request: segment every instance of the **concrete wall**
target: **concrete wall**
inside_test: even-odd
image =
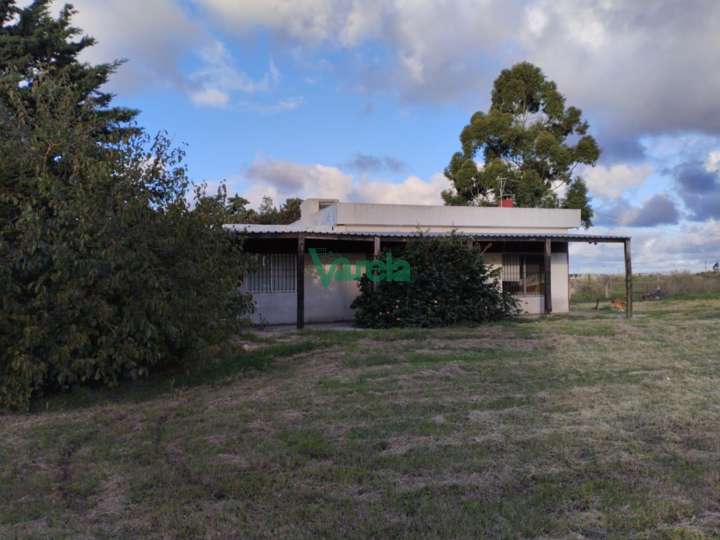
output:
[[[306,323],[323,322],[353,321],[353,312],[350,305],[359,292],[357,281],[330,281],[328,289],[323,286],[308,254],[305,266],[305,319]],[[296,324],[296,293],[277,293],[259,294],[253,294],[256,306],[256,311],[251,320],[257,324]],[[551,282],[554,313],[569,313],[568,266],[568,253],[552,253]],[[540,295],[519,296],[522,313],[539,314],[544,312],[544,297]],[[486,264],[496,267],[502,267],[502,253],[489,253],[484,255]],[[352,271],[356,270],[354,263],[366,257],[358,254],[344,254],[352,264]],[[326,272],[329,267],[329,262],[323,266]]]
[[[530,295],[522,295],[518,297],[521,313],[526,314],[540,314],[544,313],[544,296],[535,294]]]
[[[250,318],[254,324],[295,324],[296,320],[296,293],[253,293],[253,298],[255,305],[255,311]]]
[[[553,253],[551,267],[551,281],[552,307],[554,313],[566,313],[570,311],[569,298],[569,257],[568,253]],[[544,308],[544,298],[543,300],[543,310]]]
[[[456,230],[466,232],[474,231],[501,232],[553,232],[566,233],[568,229],[580,227],[580,211],[570,209],[518,208],[443,206],[385,204],[341,203],[327,200],[309,199],[302,203],[301,208],[302,216],[299,222],[305,225],[333,225],[336,231],[376,231],[391,230],[397,232],[415,231],[419,228],[435,232]]]
[[[354,316],[350,305],[359,292],[358,281],[341,281],[331,280],[326,289],[323,285],[309,255],[307,254],[305,264],[304,288],[305,294],[305,319],[306,323],[321,322],[352,321]],[[253,297],[255,301],[256,310],[251,319],[254,324],[296,324],[296,293],[254,293]],[[359,254],[338,254],[347,258],[351,263],[351,271],[355,271],[356,267],[354,263],[366,257]],[[322,267],[326,272],[330,266],[329,262]]]

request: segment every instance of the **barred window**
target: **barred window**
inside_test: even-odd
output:
[[[544,257],[541,255],[513,255],[503,254],[502,281],[502,285],[503,289],[511,293],[520,295],[527,294],[543,294],[545,289],[544,284]]]
[[[245,277],[245,284],[249,292],[254,293],[292,293],[296,292],[296,284],[297,258],[295,254],[281,253],[266,254],[259,255],[257,259],[257,266],[255,270],[247,273]]]

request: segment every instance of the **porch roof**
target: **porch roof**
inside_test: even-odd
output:
[[[345,239],[372,240],[376,238],[401,240],[422,237],[449,237],[453,232],[429,232],[415,231],[411,232],[377,231],[361,231],[337,230],[331,226],[310,226],[298,224],[282,225],[230,224],[224,226],[226,230],[250,237],[263,238],[297,238],[302,235],[305,239]],[[527,233],[483,232],[455,232],[455,236],[497,241],[543,241],[547,239],[566,242],[605,243],[623,243],[630,240],[629,236],[602,235],[575,233],[545,233],[539,232]]]

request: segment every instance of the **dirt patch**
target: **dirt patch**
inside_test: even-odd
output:
[[[452,487],[456,486],[476,488],[483,493],[483,496],[488,498],[499,495],[505,491],[506,487],[515,483],[515,478],[518,472],[500,464],[491,466],[481,472],[456,473],[446,474],[438,477],[409,475],[400,477],[397,481],[400,492],[409,492],[432,488]]]
[[[114,518],[122,514],[127,503],[127,493],[128,491],[127,480],[117,475],[113,475],[107,480],[101,483],[98,493],[95,499],[95,505],[88,515],[89,520],[103,522],[110,518]]]

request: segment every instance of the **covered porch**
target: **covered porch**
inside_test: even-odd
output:
[[[295,324],[300,330],[306,323],[331,322],[348,320],[349,306],[358,290],[354,282],[328,290],[319,287],[313,274],[310,250],[347,255],[353,260],[378,258],[385,251],[399,253],[408,240],[419,237],[449,236],[450,233],[350,232],[331,232],[308,229],[295,231],[279,231],[267,226],[267,230],[237,231],[244,238],[246,251],[266,255],[270,260],[283,262],[268,266],[263,279],[251,278],[248,290],[262,300],[262,309],[282,316],[268,322],[272,324]],[[454,234],[465,239],[474,247],[483,250],[487,264],[502,268],[502,286],[516,295],[529,313],[567,312],[569,308],[569,244],[574,242],[591,243],[619,243],[624,245],[625,271],[625,313],[627,318],[632,317],[632,280],[631,241],[629,237],[574,234],[471,233],[466,232]]]

